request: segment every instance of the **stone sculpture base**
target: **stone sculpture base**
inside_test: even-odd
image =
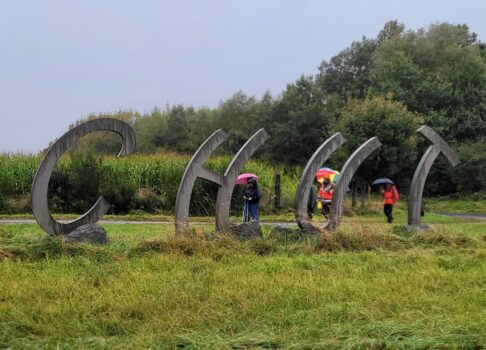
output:
[[[62,236],[65,242],[70,243],[79,243],[83,242],[87,243],[104,244],[108,244],[108,239],[106,231],[103,227],[93,224],[88,224],[80,226],[68,234]]]
[[[229,230],[230,232],[239,237],[246,238],[263,238],[263,236],[260,225],[258,221],[252,221],[234,225],[232,225]]]
[[[420,223],[422,224],[408,225],[408,224],[404,226],[407,232],[414,233],[421,233],[429,231],[433,231],[435,230],[434,226],[426,224],[424,224]]]

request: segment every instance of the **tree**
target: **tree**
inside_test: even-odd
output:
[[[411,178],[417,157],[417,136],[416,130],[423,121],[421,117],[407,110],[406,105],[384,97],[376,96],[360,100],[350,100],[343,110],[341,118],[335,126],[335,131],[340,131],[347,140],[343,147],[344,153],[340,154],[346,158],[368,139],[372,137],[377,136],[383,146],[369,157],[359,171],[359,179],[368,183],[378,177],[389,177],[402,182],[404,178]]]
[[[278,100],[264,121],[265,127],[273,137],[268,142],[266,158],[274,162],[295,163],[304,164],[317,148],[329,135],[333,114],[331,110],[334,104],[324,100],[322,92],[312,77],[301,77],[297,82],[288,85],[280,100]]]
[[[227,152],[234,153],[238,151],[243,144],[247,141],[250,136],[262,127],[262,112],[260,104],[255,97],[245,95],[242,91],[238,91],[227,100],[219,104],[216,120],[218,127],[223,128],[228,134],[229,138],[222,148]]]
[[[344,100],[351,98],[363,98],[366,94],[368,88],[370,84],[370,72],[372,65],[375,52],[377,48],[377,40],[365,38],[364,36],[361,41],[353,42],[350,47],[342,51],[332,58],[329,62],[323,61],[319,68],[319,73],[317,77],[317,83],[325,94],[336,94]]]
[[[481,48],[474,33],[470,33],[467,25],[452,25],[443,23],[431,26],[426,30],[410,31],[402,35],[396,35],[380,44],[376,52],[376,56],[370,76],[371,78],[370,92],[374,94],[392,94],[396,100],[405,103],[410,110],[425,116],[426,123],[435,129],[449,142],[461,142],[469,140],[477,140],[486,133],[486,107],[485,103],[486,93],[486,61],[481,53]]]
[[[389,40],[396,37],[400,37],[403,33],[405,29],[405,28],[404,24],[400,23],[397,20],[393,20],[386,23],[383,28],[380,32],[377,37],[378,43],[381,43],[380,44]]]
[[[161,112],[159,108],[154,108],[150,114],[137,118],[133,125],[137,140],[137,151],[139,152],[148,153],[153,152],[165,146],[165,142],[164,137],[167,131],[167,115]]]
[[[178,105],[171,108],[168,114],[167,121],[167,126],[163,141],[167,148],[171,150],[182,152],[190,151],[190,145],[189,140],[190,130],[188,121],[189,117],[188,115],[194,113],[194,109],[191,107],[187,109],[183,105]]]

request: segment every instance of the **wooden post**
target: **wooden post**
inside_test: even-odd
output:
[[[356,182],[354,179],[351,183],[351,187],[352,203],[352,208],[354,209],[356,206]]]
[[[371,208],[371,185],[368,185],[367,188],[367,211],[369,212]]]
[[[366,195],[365,187],[364,183],[361,183],[360,188],[360,206],[361,210],[363,210],[365,209],[365,205]]]
[[[281,175],[278,171],[275,175],[275,185],[274,183],[275,199],[274,208],[275,210],[279,210],[281,207]]]

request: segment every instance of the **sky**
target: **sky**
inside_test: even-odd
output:
[[[151,111],[155,107],[177,104],[213,107],[239,90],[249,95],[260,97],[267,91],[277,96],[291,82],[303,75],[315,75],[322,60],[327,60],[363,36],[374,37],[388,20],[397,19],[410,30],[445,21],[455,24],[466,24],[486,42],[486,1],[482,0],[367,0],[239,0],[174,1],[158,0],[85,0],[81,1],[51,0],[0,0],[0,152],[37,152],[67,131],[70,124],[90,114],[132,109],[142,113]]]

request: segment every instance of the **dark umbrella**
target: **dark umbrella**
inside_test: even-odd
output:
[[[373,186],[378,185],[393,184],[395,183],[391,180],[387,178],[378,178],[380,179],[376,179],[372,184]]]

